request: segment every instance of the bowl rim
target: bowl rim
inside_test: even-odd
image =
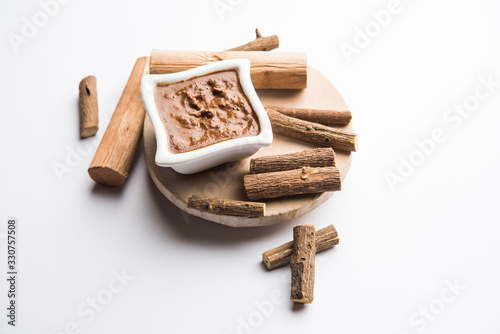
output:
[[[271,145],[273,137],[271,124],[268,115],[257,94],[251,80],[250,71],[250,61],[247,59],[231,59],[211,63],[194,68],[179,72],[164,74],[150,74],[142,76],[140,86],[141,94],[144,106],[152,122],[156,138],[157,147],[155,158],[155,163],[160,166],[168,167],[180,164],[196,161],[212,155],[216,153],[220,153],[252,147],[262,147]],[[168,140],[167,131],[164,127],[159,114],[154,98],[153,89],[159,83],[174,83],[209,74],[214,72],[233,69],[237,71],[242,90],[248,99],[251,106],[257,115],[261,130],[259,134],[255,136],[243,137],[231,139],[216,143],[186,152],[176,153],[170,152],[168,148]]]

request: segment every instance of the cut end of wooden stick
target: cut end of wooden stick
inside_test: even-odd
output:
[[[357,134],[355,134],[352,140],[353,144],[353,150],[355,153],[358,149],[358,138]]]
[[[81,138],[86,138],[92,136],[93,136],[97,133],[98,129],[98,126],[89,126],[89,127],[82,129],[81,130],[80,134]]]
[[[127,177],[127,176],[120,173],[121,172],[116,171],[109,167],[92,167],[88,169],[89,176],[96,182],[100,184],[112,187],[117,187],[123,185]]]

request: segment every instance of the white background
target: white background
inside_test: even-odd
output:
[[[264,1],[260,0],[148,1],[122,1],[73,0],[63,6],[16,51],[8,37],[21,34],[25,18],[29,21],[43,9],[38,1],[2,1],[0,6],[0,201],[0,310],[0,333],[284,333],[328,331],[338,333],[500,333],[499,213],[498,202],[500,86],[494,87],[487,98],[473,100],[482,78],[500,82],[500,43],[499,4],[493,0],[400,0],[399,10],[385,27],[376,32],[373,13],[389,7],[389,1]],[[148,175],[141,148],[125,186],[117,190],[95,185],[86,172],[99,141],[78,139],[78,82],[90,73],[97,77],[100,119],[109,120],[137,57],[148,55],[151,49],[223,50],[253,40],[256,26],[265,35],[278,34],[281,51],[306,51],[311,65],[326,75],[342,93],[352,112],[360,143],[342,191],[316,210],[298,219],[272,227],[235,229],[194,218],[186,219],[155,187]],[[294,224],[315,224],[318,229],[333,223],[339,232],[341,245],[317,256],[315,302],[298,308],[289,301],[289,271],[286,267],[269,272],[260,264],[261,252],[290,240]],[[19,219],[19,272],[18,327],[6,326],[7,285],[4,278],[6,257],[5,235],[8,217]],[[342,43],[353,44],[357,33],[368,26],[372,28],[370,40],[348,59],[341,50]],[[386,180],[388,173],[397,173],[402,160],[419,157],[418,165],[393,187]],[[430,138],[437,128],[447,137],[423,158],[416,143]],[[112,298],[94,318],[77,310],[98,296]],[[120,270],[133,277],[119,293],[109,295],[108,285]],[[467,116],[451,121],[447,110],[465,102],[479,102]],[[79,150],[80,161],[72,161],[71,171],[58,176],[53,166],[66,163],[69,152]],[[230,6],[224,13],[215,9],[220,3]],[[271,305],[270,299],[278,293],[284,297]],[[451,283],[461,286],[454,292],[448,288]],[[256,302],[267,307],[262,312]]]

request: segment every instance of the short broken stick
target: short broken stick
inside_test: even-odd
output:
[[[293,240],[287,243],[275,248],[265,252],[262,255],[262,260],[268,270],[272,270],[279,267],[289,264],[291,259],[293,248]],[[316,238],[315,242],[316,246],[316,253],[320,252],[333,247],[339,244],[338,234],[336,230],[333,225],[330,225],[316,232]]]
[[[312,303],[314,296],[315,264],[315,255],[316,251],[315,236],[315,229],[314,225],[298,225],[293,228],[294,241],[292,255],[290,263],[291,271],[291,300],[300,303]]]
[[[98,130],[98,108],[96,84],[96,78],[93,76],[88,76],[81,80],[79,87],[79,102],[80,124],[80,136],[84,138],[92,136],[96,134]]]
[[[253,174],[269,172],[274,172],[294,169],[298,169],[304,167],[335,167],[335,154],[332,148],[318,148],[315,149],[292,153],[279,155],[265,156],[253,159],[250,162],[250,173]]]
[[[192,208],[211,213],[221,215],[238,216],[252,218],[257,217],[261,217],[265,215],[265,203],[242,201],[231,200],[195,195],[190,195],[187,201],[188,208]]]

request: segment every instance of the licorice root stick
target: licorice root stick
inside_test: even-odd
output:
[[[299,225],[294,227],[293,231],[294,237],[294,243],[290,265],[291,269],[291,300],[298,303],[312,303],[314,298],[315,263],[316,244],[315,243],[315,229],[314,225]]]
[[[352,118],[351,112],[347,110],[340,111],[334,110],[313,109],[307,108],[296,108],[290,107],[269,105],[265,105],[265,110],[273,110],[281,113],[288,116],[301,119],[306,121],[318,123],[326,125],[332,124],[345,125],[349,124]]]
[[[301,140],[345,151],[357,151],[357,135],[353,133],[337,129],[320,124],[306,121],[285,115],[268,108],[267,112],[269,116],[274,134],[275,133],[280,134]]]
[[[96,134],[98,130],[98,108],[96,84],[96,78],[93,76],[88,76],[82,80],[79,85],[79,101],[80,123],[80,136],[84,138],[92,136]]]
[[[248,197],[252,201],[257,201],[263,199],[267,199],[293,195],[318,193],[341,190],[341,182],[339,170],[335,167],[321,167],[317,168],[307,167],[302,167],[304,168],[285,171],[256,174],[248,174],[244,176],[244,187]]]
[[[293,241],[291,241],[273,249],[267,251],[262,254],[262,260],[268,270],[272,270],[281,267],[290,263],[292,253],[293,249]],[[316,232],[316,253],[320,252],[333,247],[339,244],[339,239],[338,234],[336,230],[333,225],[330,225]]]
[[[335,167],[335,153],[332,148],[319,148],[315,149],[292,153],[279,155],[264,156],[250,160],[250,173],[252,174],[281,171],[301,168],[304,167]]]

